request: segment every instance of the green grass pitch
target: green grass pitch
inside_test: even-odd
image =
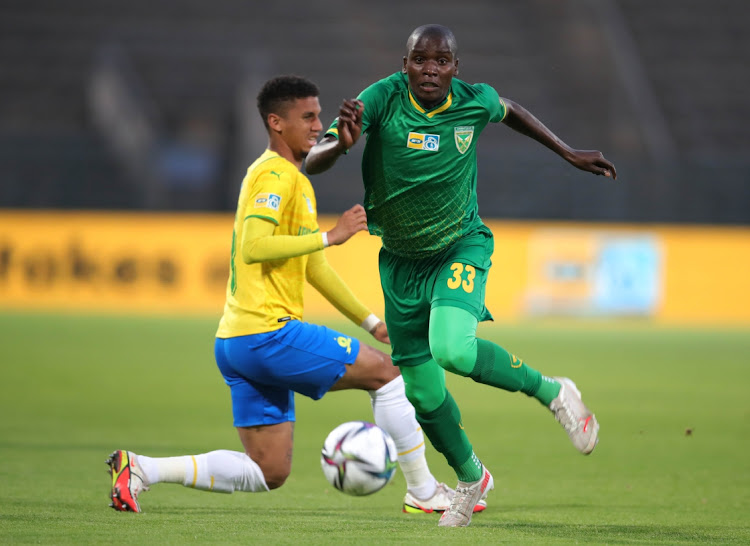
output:
[[[299,544],[393,544],[580,543],[639,544],[750,543],[750,333],[746,330],[668,330],[645,323],[481,325],[480,336],[496,341],[548,375],[566,374],[575,379],[601,423],[601,442],[590,458],[578,455],[555,420],[536,401],[453,377],[448,379],[476,451],[495,476],[496,489],[488,499],[489,508],[464,529],[439,529],[436,515],[405,515],[399,510],[406,486],[400,474],[385,490],[366,498],[350,498],[329,487],[319,467],[319,450],[328,431],[341,422],[354,419],[372,420],[368,395],[360,392],[333,393],[316,403],[298,396],[293,472],[283,489],[266,494],[213,494],[164,483],[141,495],[143,514],[118,513],[108,508],[109,481],[104,460],[117,447],[159,457],[241,448],[231,424],[229,393],[214,365],[212,353],[216,318],[140,318],[0,313],[0,543],[88,544],[119,543],[154,544],[214,543]],[[455,477],[440,456],[428,446],[428,459],[436,476],[454,486]],[[332,325],[356,336],[359,330],[339,322]]]

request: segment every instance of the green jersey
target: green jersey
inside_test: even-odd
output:
[[[434,254],[447,247],[481,222],[478,216],[476,191],[477,173],[476,147],[478,136],[488,123],[502,121],[506,114],[506,107],[494,89],[486,84],[470,84],[454,78],[448,95],[443,103],[430,110],[425,110],[411,94],[406,74],[398,72],[369,86],[357,97],[364,102],[363,128],[366,138],[362,167],[365,195],[364,201],[370,232],[381,237],[384,249],[399,256],[422,258]],[[337,136],[336,119],[327,133]]]

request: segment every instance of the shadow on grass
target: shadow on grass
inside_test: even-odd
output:
[[[503,541],[502,534],[507,533],[506,540],[529,539],[542,540],[546,537],[551,539],[614,544],[640,543],[647,544],[670,543],[706,543],[745,544],[750,543],[750,526],[707,526],[703,525],[687,526],[674,526],[634,524],[605,524],[601,525],[530,522],[502,522],[479,514],[473,518],[470,529],[473,534],[483,534],[488,531]],[[405,517],[399,512],[385,516],[381,513],[372,513],[365,510],[347,510],[347,520],[341,520],[341,507],[333,508],[302,509],[296,508],[284,509],[283,514],[286,521],[282,526],[287,529],[307,528],[322,532],[331,530],[348,531],[359,529],[365,531],[389,529],[398,532],[417,526],[423,532],[425,527],[437,529],[437,517]],[[227,518],[236,521],[246,511],[193,507],[161,506],[158,510],[159,515],[181,517],[189,514],[199,517]],[[266,527],[270,530],[279,530],[279,509],[253,507],[252,514],[255,526]],[[266,525],[260,524],[266,518]]]
[[[71,539],[77,536],[95,538],[97,534],[125,530],[132,533],[149,533],[178,528],[188,538],[208,539],[216,529],[222,529],[222,536],[228,543],[252,536],[261,541],[292,540],[296,537],[306,537],[301,543],[318,544],[326,537],[336,536],[344,543],[358,536],[367,541],[379,536],[381,542],[401,542],[408,537],[445,543],[492,542],[527,542],[635,544],[693,544],[697,543],[750,544],[750,526],[724,525],[665,526],[656,524],[604,524],[600,525],[502,521],[477,514],[468,530],[452,530],[437,528],[437,515],[428,517],[407,517],[396,511],[391,514],[346,509],[343,519],[341,507],[307,509],[254,506],[250,509],[224,506],[211,507],[165,504],[145,510],[143,514],[119,513],[108,510],[97,510],[82,521],[70,521],[70,510],[40,514],[21,506],[16,504],[17,513],[0,514],[1,525],[16,531],[12,536],[46,540],[53,532],[70,534]]]
[[[747,544],[750,537],[750,527],[710,526],[674,526],[631,524],[614,524],[598,525],[576,524],[534,523],[504,523],[492,522],[484,523],[477,519],[472,521],[472,527],[479,529],[504,529],[515,534],[538,538],[549,537],[585,542],[595,542],[612,544],[639,543],[653,544],[664,543],[726,543]]]

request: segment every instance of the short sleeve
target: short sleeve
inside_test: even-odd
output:
[[[384,88],[387,84],[382,80],[364,89],[357,98],[362,101],[365,107],[363,114],[363,125],[362,129],[363,133],[367,133],[369,129],[378,125],[383,107],[386,93]]]
[[[256,179],[250,191],[244,212],[243,220],[252,217],[262,218],[279,225],[282,214],[291,197],[294,180],[293,174],[287,171],[270,169],[261,173]]]
[[[497,123],[502,121],[505,118],[507,111],[506,105],[497,92],[493,87],[487,84],[479,83],[481,84],[475,84],[475,87],[479,92],[478,96],[487,109],[489,114],[489,121],[493,123]]]
[[[337,140],[338,138],[338,123],[339,119],[340,118],[336,117],[331,124],[326,132],[324,136],[330,136],[328,135],[334,136]]]

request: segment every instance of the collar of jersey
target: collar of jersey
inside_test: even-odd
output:
[[[431,118],[437,114],[442,112],[448,109],[452,104],[452,93],[449,93],[447,97],[443,103],[439,106],[432,110],[428,112],[423,108],[413,96],[410,89],[409,92],[409,99],[413,107],[421,113],[425,114],[429,118]]]

